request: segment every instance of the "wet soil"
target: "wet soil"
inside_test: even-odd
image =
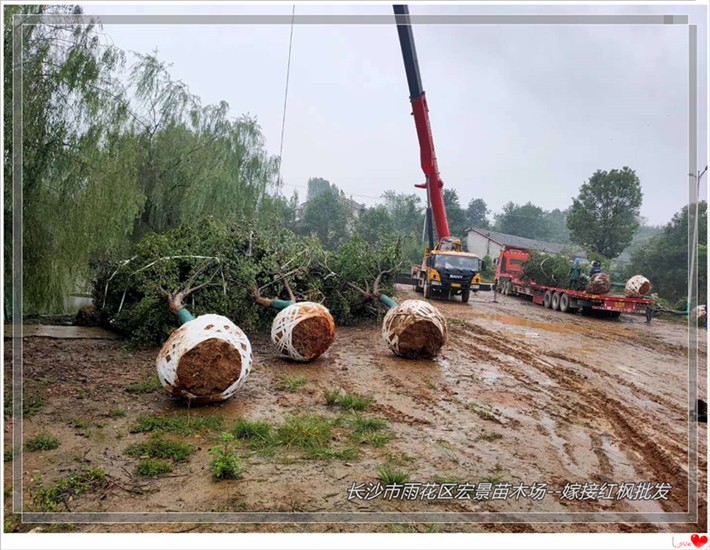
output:
[[[225,340],[212,338],[198,344],[181,357],[178,365],[176,385],[198,397],[210,397],[221,393],[231,386],[239,377],[241,373],[241,357],[238,350]]]
[[[257,511],[344,512],[439,512],[456,514],[460,512],[574,512],[659,513],[688,511],[688,493],[698,494],[698,523],[520,523],[354,524],[73,524],[77,531],[307,531],[675,532],[707,532],[707,424],[697,424],[699,488],[694,487],[689,442],[689,383],[695,384],[699,398],[706,400],[707,332],[699,330],[697,345],[699,369],[697,379],[690,376],[688,326],[658,318],[648,325],[642,316],[623,315],[615,320],[554,312],[519,298],[481,293],[471,296],[470,303],[432,301],[447,319],[450,337],[435,360],[394,357],[381,337],[381,320],[352,327],[338,327],[338,336],[328,351],[309,364],[294,364],[276,355],[267,335],[249,335],[254,349],[253,372],[234,397],[223,403],[190,408],[160,388],[143,394],[126,390],[154,372],[158,350],[130,350],[123,341],[33,338],[24,339],[24,393],[42,405],[22,422],[24,439],[51,432],[61,443],[55,451],[23,452],[23,499],[28,505],[39,484],[52,484],[80,468],[102,467],[112,481],[107,490],[76,495],[68,505],[72,511],[131,512]],[[239,446],[245,474],[240,480],[216,482],[211,479],[209,449],[218,443],[219,431],[205,431],[177,437],[196,446],[194,455],[168,475],[151,479],[136,474],[137,460],[124,453],[128,446],[150,440],[150,434],[131,432],[139,415],[154,414],[194,418],[220,416],[226,430],[240,417],[277,424],[294,414],[318,415],[337,421],[344,411],[326,406],[323,391],[334,390],[370,396],[374,403],[361,416],[386,420],[392,439],[381,447],[355,443],[342,426],[333,428],[333,448],[358,447],[358,456],[351,459],[314,460],[295,449],[283,448],[269,455]],[[426,483],[444,479],[461,482],[546,483],[557,489],[569,483],[669,482],[672,487],[666,500],[565,500],[551,494],[542,499],[424,501],[348,500],[347,492],[352,483],[375,483],[382,465],[407,473],[413,481]],[[291,392],[282,384],[285,376],[304,378],[306,383]],[[420,297],[400,286],[398,300]],[[5,445],[12,440],[11,424],[6,422]],[[11,479],[11,461],[4,464],[7,485]],[[16,523],[14,528],[26,531],[38,526]],[[6,365],[10,366],[11,346],[5,346]],[[10,389],[9,366],[5,371],[6,388]]]
[[[332,330],[332,326],[328,319],[318,316],[308,318],[299,322],[293,329],[292,336],[292,344],[294,347],[306,361],[310,361],[322,355],[330,347],[333,342],[335,334]]]

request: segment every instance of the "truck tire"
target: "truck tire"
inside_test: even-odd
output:
[[[552,302],[552,294],[549,290],[545,292],[543,299],[543,304],[545,308],[551,308]]]
[[[559,310],[560,302],[560,295],[558,292],[554,292],[551,299],[551,309],[556,311]]]
[[[470,288],[467,288],[462,290],[461,299],[462,299],[462,303],[468,303],[470,295]]]
[[[621,313],[622,312],[616,311],[608,311],[607,314],[608,317],[612,319],[617,319],[620,317]]]
[[[564,313],[569,311],[570,309],[570,298],[568,294],[564,293],[560,295],[559,302],[559,310]]]

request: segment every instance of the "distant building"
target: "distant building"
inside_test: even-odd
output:
[[[493,259],[498,257],[501,250],[504,246],[514,246],[539,251],[551,253],[558,253],[573,246],[557,243],[546,242],[498,232],[487,229],[470,228],[466,230],[466,240],[468,251],[476,254],[480,257],[490,256]],[[579,257],[584,261],[588,260],[585,251],[577,251],[572,254],[573,257]]]

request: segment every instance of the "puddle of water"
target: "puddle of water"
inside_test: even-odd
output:
[[[489,319],[497,321],[504,324],[521,326],[563,334],[577,334],[580,332],[578,328],[559,324],[546,323],[527,319],[500,314],[476,314],[471,317]],[[526,336],[531,335],[536,333],[527,333]],[[538,337],[536,335],[529,337]]]

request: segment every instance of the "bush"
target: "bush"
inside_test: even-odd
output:
[[[233,448],[234,436],[229,433],[223,433],[220,439],[221,445],[213,447],[209,452],[213,458],[210,465],[213,475],[217,479],[237,479],[241,477],[243,471],[243,467],[237,453]]]
[[[145,347],[161,344],[177,326],[177,319],[169,310],[162,289],[173,292],[178,290],[205,261],[205,257],[215,258],[214,265],[196,277],[195,286],[212,280],[212,284],[191,295],[186,305],[194,316],[210,313],[225,315],[247,332],[270,327],[275,313],[255,303],[251,294],[252,285],[270,285],[261,292],[266,296],[286,298],[287,294],[282,283],[273,283],[274,276],[285,264],[291,286],[299,300],[321,301],[331,312],[339,325],[351,324],[377,314],[376,304],[366,302],[360,293],[346,285],[349,280],[364,289],[366,281],[371,286],[378,272],[389,269],[401,263],[400,246],[398,240],[379,245],[368,245],[361,237],[353,237],[334,252],[325,252],[316,239],[297,236],[287,229],[254,229],[246,224],[224,224],[210,217],[193,224],[183,226],[163,234],[149,234],[136,244],[130,261],[94,262],[93,299],[105,323],[129,336],[136,345]],[[392,293],[396,269],[381,278],[380,290]]]

